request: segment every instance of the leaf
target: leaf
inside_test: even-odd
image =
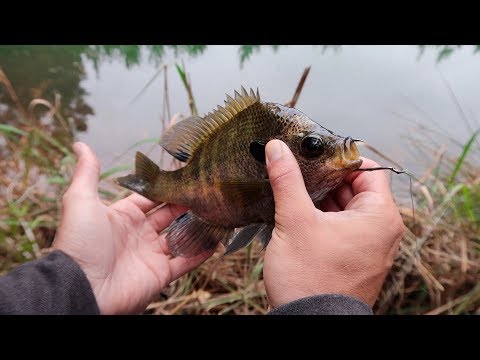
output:
[[[252,55],[254,50],[259,51],[257,50],[261,47],[258,45],[243,45],[239,47],[240,61],[240,65],[243,66],[244,62]]]
[[[454,50],[452,47],[446,46],[440,52],[437,59],[438,62],[446,58],[452,54]]]

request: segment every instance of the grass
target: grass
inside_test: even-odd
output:
[[[435,134],[435,141],[442,146],[430,146],[424,137],[411,138],[412,148],[430,158],[429,165],[423,174],[418,175],[413,189],[415,201],[415,222],[410,207],[399,206],[407,228],[399,252],[374,310],[379,314],[480,314],[480,168],[477,130],[464,143],[446,134]],[[26,261],[43,256],[52,242],[59,219],[61,196],[69,184],[75,163],[71,148],[75,135],[72,128],[58,112],[59,106],[38,98],[32,102],[33,106],[44,104],[56,126],[42,125],[25,110],[18,110],[20,120],[3,119],[0,128],[0,274]],[[256,242],[234,254],[222,258],[222,249],[197,269],[172,283],[147,307],[146,314],[264,314],[269,310],[262,275],[264,253]],[[111,179],[120,171],[133,167],[133,164],[117,164],[101,174],[100,192],[105,202],[111,203],[127,195],[127,190],[111,187]],[[164,82],[164,109],[160,131],[166,131],[173,123],[168,98],[167,68],[163,68]],[[191,84],[184,67],[175,68],[183,82],[192,114],[197,113]],[[145,143],[157,143],[158,137],[140,141],[127,148],[125,153]],[[159,71],[140,92],[136,98],[159,76]],[[181,163],[172,161],[167,167],[177,168]],[[2,73],[0,86],[6,83],[6,75]],[[8,82],[8,92],[15,97],[14,90]],[[430,134],[424,126],[423,135]],[[299,93],[295,92],[294,99],[298,99]],[[396,195],[399,204],[403,200]]]

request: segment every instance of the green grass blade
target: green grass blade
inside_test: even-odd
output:
[[[252,282],[253,281],[257,282],[263,269],[263,265],[264,265],[263,261],[262,261],[256,265],[253,270],[245,286],[245,288],[249,288],[248,287]]]
[[[148,138],[137,142],[130,146],[125,152],[127,152],[143,144],[155,142],[158,143],[160,139],[158,138]]]
[[[132,169],[132,166],[130,165],[118,165],[120,166],[116,166],[104,172],[100,175],[100,180],[103,180],[107,178],[116,173]]]
[[[35,129],[34,130],[39,136],[42,139],[51,145],[57,148],[61,151],[67,156],[71,156],[72,152],[70,151],[58,141],[46,133],[42,131]]]
[[[465,185],[462,190],[462,194],[464,201],[464,209],[470,221],[475,222],[476,220],[476,216],[475,216],[473,204],[472,199],[472,195],[470,189],[470,188]]]
[[[480,129],[476,130],[478,131],[475,131],[469,140],[465,145],[462,151],[462,153],[455,165],[454,171],[453,171],[448,183],[448,188],[450,188],[453,184],[455,180],[455,178],[458,174],[464,162],[474,143],[476,139],[480,133]]]
[[[49,184],[58,184],[63,185],[68,183],[68,180],[60,176],[52,176],[54,177],[49,177],[47,180]]]
[[[187,92],[189,99],[189,104],[192,114],[193,115],[197,115],[198,113],[192,91],[191,86],[187,78],[187,75],[185,71],[185,67],[182,63],[183,69],[177,64],[175,64],[177,71],[179,74],[182,80],[184,86]]]
[[[23,136],[29,135],[24,131],[19,129],[14,126],[4,124],[0,124],[0,131],[6,133],[7,135],[11,134],[15,134]]]
[[[175,64],[177,71],[179,74],[186,89],[187,88],[188,90],[188,85],[185,72],[182,69],[178,64]]]
[[[113,163],[117,161],[117,160],[121,158],[130,151],[139,146],[148,143],[157,143],[161,140],[158,138],[148,138],[139,141],[130,146],[129,148],[119,155],[114,158]]]

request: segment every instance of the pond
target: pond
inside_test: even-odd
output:
[[[451,55],[438,62],[439,48],[429,46],[422,53],[418,46],[346,46],[334,47],[312,46],[263,46],[259,47],[215,46],[164,47],[160,46],[135,47],[83,46],[12,47],[2,46],[0,50],[0,64],[24,104],[28,104],[34,97],[42,97],[53,102],[55,93],[61,94],[63,114],[74,118],[79,130],[78,137],[92,147],[100,157],[104,169],[119,164],[133,164],[135,149],[124,153],[133,143],[160,135],[164,93],[164,75],[158,71],[167,65],[170,108],[172,114],[190,112],[186,90],[174,66],[183,62],[190,77],[193,93],[199,114],[203,115],[224,101],[225,93],[231,94],[241,86],[258,88],[262,99],[266,101],[284,103],[291,99],[305,67],[312,66],[296,107],[324,126],[340,134],[363,139],[407,168],[419,172],[429,164],[413,145],[411,140],[421,132],[420,123],[447,134],[464,144],[474,128],[480,127],[478,122],[480,83],[475,80],[480,78],[479,57],[471,46],[456,48]],[[0,89],[0,113],[7,114],[9,104],[5,90]],[[431,132],[420,141],[431,142],[434,149],[442,141]],[[150,143],[137,149],[152,148]]]

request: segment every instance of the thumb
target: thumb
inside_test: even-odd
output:
[[[73,149],[78,159],[70,188],[75,193],[82,193],[86,195],[98,196],[98,186],[100,167],[99,162],[95,154],[88,145],[78,142],[73,145]]]
[[[266,147],[266,162],[270,183],[272,187],[275,203],[276,222],[281,221],[282,225],[286,227],[296,224],[300,220],[304,218],[306,214],[313,212],[315,207],[306,189],[303,177],[297,161],[286,144],[279,140],[271,140]]]

